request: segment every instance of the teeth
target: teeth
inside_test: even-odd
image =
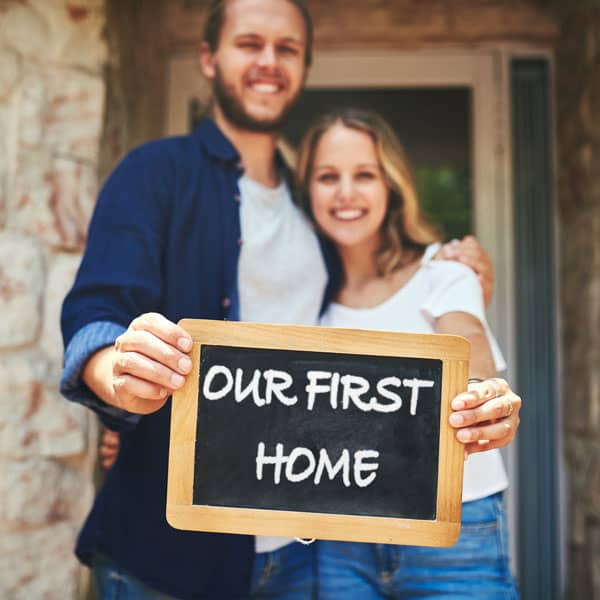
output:
[[[351,220],[359,218],[363,215],[364,211],[360,209],[342,209],[338,210],[334,210],[333,215],[337,218],[343,220]]]
[[[279,89],[277,85],[273,84],[265,83],[256,83],[251,86],[254,90],[260,93],[276,93]]]

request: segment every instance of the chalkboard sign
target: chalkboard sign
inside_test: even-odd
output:
[[[463,451],[447,424],[450,399],[466,386],[469,346],[465,339],[452,336],[402,334],[371,331],[191,320],[179,323],[192,334],[194,369],[184,388],[174,394],[171,434],[167,518],[174,527],[193,530],[427,545],[450,545],[459,535],[462,482]]]

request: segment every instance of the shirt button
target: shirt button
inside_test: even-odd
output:
[[[223,297],[222,304],[223,308],[229,308],[231,305],[231,300],[229,297],[225,297],[224,299]]]
[[[236,169],[240,172],[242,172],[245,170],[242,161],[238,161],[236,165]]]
[[[241,198],[239,194],[235,194],[233,198],[235,202],[241,202]]]
[[[243,240],[241,239],[239,239],[237,243],[239,244],[237,245],[241,247],[243,244]]]

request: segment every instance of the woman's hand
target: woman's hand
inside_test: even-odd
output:
[[[449,417],[449,424],[457,430],[456,437],[465,447],[465,458],[470,454],[506,446],[513,441],[520,422],[519,414],[522,403],[521,398],[513,392],[505,379],[491,378],[478,383],[470,383],[468,391],[459,394],[452,401],[452,412]]]
[[[119,433],[113,431],[106,428],[102,431],[99,450],[99,454],[102,466],[106,469],[108,469],[112,467],[116,461],[119,452],[120,442]]]

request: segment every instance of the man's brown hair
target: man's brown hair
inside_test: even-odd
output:
[[[228,0],[211,0],[205,25],[203,39],[208,45],[211,52],[215,52],[218,47],[222,30],[225,22],[225,13]],[[297,7],[301,14],[304,22],[306,33],[306,40],[305,63],[309,67],[312,61],[313,27],[312,20],[307,8],[302,0],[281,0],[288,2]]]

